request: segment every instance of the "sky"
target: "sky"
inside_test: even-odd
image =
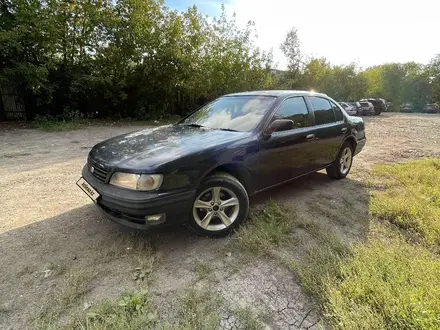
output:
[[[218,16],[224,2],[228,15],[236,14],[237,23],[243,27],[250,20],[254,21],[257,35],[256,45],[264,50],[273,49],[274,59],[280,69],[285,69],[286,61],[279,47],[291,27],[297,27],[301,45],[301,51],[306,55],[318,57],[326,57],[331,63],[340,65],[355,62],[363,68],[384,63],[413,61],[427,64],[435,55],[440,53],[440,0],[367,0],[312,0],[306,1],[286,0],[164,0],[171,9],[185,10],[194,4],[198,7],[199,11],[209,16]]]

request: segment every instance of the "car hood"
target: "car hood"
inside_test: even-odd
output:
[[[179,125],[169,125],[156,128],[149,128],[115,137],[104,141],[94,146],[89,154],[89,158],[94,162],[106,167],[114,167],[136,171],[141,171],[151,169],[174,160],[209,149],[223,146],[234,142],[250,135],[248,132],[239,132],[219,130],[202,127],[195,127]]]

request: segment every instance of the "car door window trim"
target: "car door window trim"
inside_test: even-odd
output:
[[[274,136],[278,136],[287,135],[286,133],[292,134],[293,133],[297,134],[298,133],[302,133],[313,130],[316,128],[313,126],[309,126],[307,127],[299,128],[295,128],[290,130],[286,130],[282,131],[274,132],[270,135]]]
[[[311,126],[314,128],[324,128],[332,126],[336,126],[344,123],[346,122],[343,120],[339,121],[337,121],[329,123],[317,125]]]

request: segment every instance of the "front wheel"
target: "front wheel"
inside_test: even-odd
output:
[[[202,236],[219,237],[226,235],[236,228],[246,219],[249,209],[249,201],[247,193],[241,182],[231,175],[224,173],[215,173],[204,180],[197,190],[196,197],[193,204],[190,216],[189,226],[193,231]]]
[[[353,159],[353,148],[351,144],[347,142],[344,142],[336,159],[332,164],[332,165],[327,168],[326,169],[328,176],[332,178],[339,179],[345,178],[348,174],[351,168]]]

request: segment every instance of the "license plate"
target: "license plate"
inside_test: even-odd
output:
[[[82,176],[76,183],[93,201],[96,201],[97,199],[100,195]]]

